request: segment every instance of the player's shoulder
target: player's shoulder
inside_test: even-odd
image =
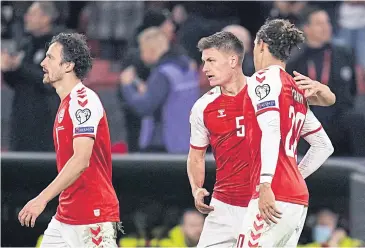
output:
[[[102,104],[99,97],[96,92],[95,92],[81,83],[75,86],[75,88],[71,91],[70,96],[70,101],[74,104],[80,105],[82,107],[93,106],[102,107]]]
[[[207,92],[196,101],[192,109],[192,111],[204,111],[204,110],[209,104],[213,102],[220,96],[221,96],[221,90],[219,86],[216,86]]]

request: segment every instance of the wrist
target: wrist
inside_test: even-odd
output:
[[[260,175],[260,184],[270,184],[270,186],[273,178],[273,175],[272,174],[264,173]]]
[[[204,189],[200,187],[196,187],[192,190],[192,194],[195,199],[197,195],[197,194],[202,190]]]

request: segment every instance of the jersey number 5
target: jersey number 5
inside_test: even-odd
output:
[[[289,117],[291,120],[291,126],[289,131],[286,137],[285,143],[285,147],[286,155],[295,158],[295,153],[299,139],[300,133],[301,130],[305,120],[305,116],[304,114],[299,112],[295,113],[294,107],[290,105],[289,112]]]
[[[243,124],[240,124],[241,120],[245,119],[244,118],[243,116],[238,116],[240,117],[236,117],[236,121],[237,135],[239,137],[244,137],[245,135],[245,129]]]

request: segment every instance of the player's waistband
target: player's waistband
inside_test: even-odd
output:
[[[220,192],[218,192],[214,191],[212,197],[224,203],[235,206],[242,207],[248,207],[251,197],[251,195],[245,196],[229,196]]]

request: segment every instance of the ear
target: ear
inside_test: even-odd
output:
[[[267,44],[263,42],[264,41],[260,39],[257,44],[258,47],[260,52],[263,53],[264,52],[265,44],[267,47]]]
[[[73,71],[75,64],[74,62],[69,62],[67,63],[66,64],[66,73],[69,73]]]
[[[238,62],[238,56],[236,55],[231,55],[229,58],[229,63],[231,68],[235,68],[237,66]]]

